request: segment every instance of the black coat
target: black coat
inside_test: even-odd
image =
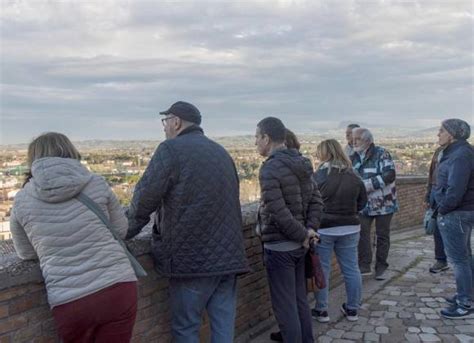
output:
[[[321,221],[321,228],[328,228],[337,226],[354,225],[360,224],[358,214],[365,206],[367,202],[367,196],[364,184],[358,175],[350,169],[345,169],[341,170],[336,168],[331,168],[330,174],[327,168],[320,168],[313,176],[319,187],[324,204],[324,208]]]
[[[239,182],[233,160],[224,148],[206,137],[199,126],[192,126],[183,131],[178,137],[164,141],[155,152],[143,176],[136,187],[129,211],[129,225],[128,238],[135,236],[149,222],[151,214],[161,207],[159,229],[153,233],[152,250],[157,271],[164,276],[175,277],[194,277],[233,274],[249,271],[244,248],[241,210],[239,198]]]
[[[261,189],[261,205],[259,211],[259,220],[260,230],[263,242],[287,241],[303,242],[307,235],[307,229],[319,229],[322,203],[317,185],[312,180],[313,169],[310,160],[304,157],[295,149],[280,149],[271,154],[261,167],[259,177]]]

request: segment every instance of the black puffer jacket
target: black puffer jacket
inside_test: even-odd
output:
[[[167,140],[160,144],[141,179],[136,187],[129,211],[129,229],[127,237],[133,237],[149,222],[151,213],[161,207],[159,229],[154,232],[152,246],[157,271],[164,276],[175,277],[195,277],[243,273],[249,271],[244,248],[241,211],[239,197],[239,182],[233,160],[224,148],[206,137],[199,126],[192,126],[173,139]]]
[[[304,157],[296,149],[279,149],[271,154],[261,167],[259,177],[261,189],[261,203],[259,211],[259,220],[262,242],[290,241],[303,242],[307,235],[307,228],[317,230],[320,225],[320,218],[323,205],[317,185],[312,180],[313,169],[310,160]]]
[[[364,184],[359,176],[354,173],[351,169],[345,169],[341,170],[336,168],[331,168],[330,173],[328,167],[323,167],[318,169],[314,176],[314,178],[318,185],[320,190],[324,205],[320,228],[328,228],[337,226],[354,225],[360,224],[358,214],[365,206],[367,202],[367,196]]]

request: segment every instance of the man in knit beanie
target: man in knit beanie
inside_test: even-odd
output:
[[[474,263],[471,250],[471,233],[474,227],[474,147],[467,142],[471,130],[468,123],[460,119],[447,119],[442,122],[438,135],[440,146],[444,147],[439,160],[437,180],[434,191],[434,205],[438,212],[437,221],[438,229],[443,241],[448,260],[454,267],[456,286],[456,295],[445,298],[450,306],[440,311],[443,318],[458,319],[474,318],[474,306],[472,305],[474,292]]]
[[[468,123],[460,119],[447,119],[442,122],[442,125],[445,130],[456,140],[467,140],[470,136],[471,129]]]

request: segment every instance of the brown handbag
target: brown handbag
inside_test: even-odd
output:
[[[310,247],[305,257],[305,271],[307,292],[313,292],[327,287],[322,267],[319,256],[315,249],[314,244],[310,244]]]

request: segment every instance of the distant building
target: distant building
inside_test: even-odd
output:
[[[3,240],[11,239],[10,224],[10,222],[8,221],[4,221],[0,222],[0,241]]]

